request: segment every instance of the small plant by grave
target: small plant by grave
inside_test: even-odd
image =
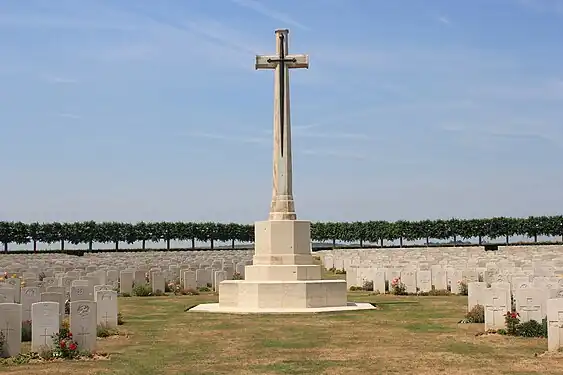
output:
[[[373,281],[365,280],[362,285],[362,290],[367,291],[372,291],[374,290],[374,286]]]
[[[519,314],[516,312],[506,311],[508,312],[504,315],[507,334],[516,336],[517,332],[517,327],[520,322]]]
[[[468,294],[468,284],[464,281],[458,281],[458,291],[460,295],[467,296]]]
[[[27,320],[22,322],[21,337],[21,341],[24,342],[31,342],[32,336],[32,322],[31,320]]]
[[[124,321],[123,316],[121,312],[119,312],[117,316],[117,324],[119,325],[123,325],[124,323]]]
[[[144,297],[151,296],[152,294],[152,290],[149,284],[140,284],[133,287],[133,295],[137,296],[138,297]]]
[[[211,291],[211,287],[207,286],[203,287],[199,287],[198,290],[198,291],[204,293],[209,292]]]
[[[129,293],[123,292],[125,293],[121,293],[120,296],[126,298],[131,297],[131,294]]]
[[[478,304],[477,303],[470,311],[466,313],[464,321],[467,323],[484,323],[485,321],[484,307],[482,305]]]
[[[0,355],[2,354],[4,345],[5,343],[5,337],[3,333],[3,332],[0,331]]]
[[[165,294],[162,290],[158,289],[156,290],[151,294],[154,296],[164,296]]]
[[[516,326],[516,335],[523,337],[538,337],[547,338],[547,333],[548,329],[547,318],[543,318],[541,323],[534,320],[530,320],[526,322],[521,323]]]
[[[179,280],[174,280],[176,281],[170,281],[170,282],[166,284],[166,287],[165,292],[168,292],[173,293],[176,295],[182,295],[183,288],[182,287]]]
[[[350,291],[361,291],[363,290],[361,286],[354,286],[354,285],[350,287],[349,290]]]
[[[53,340],[54,348],[52,352],[53,358],[71,359],[78,358],[79,354],[77,342],[73,339],[73,335],[70,331],[66,330],[65,331],[61,330],[58,334],[53,335]]]
[[[240,273],[236,272],[234,272],[232,278],[232,280],[242,280],[244,279]]]
[[[452,294],[451,291],[450,291],[446,289],[432,289],[426,294],[429,296],[449,296]]]
[[[182,295],[198,295],[200,294],[198,290],[191,288],[187,288],[182,290]]]
[[[390,289],[391,287],[391,293],[397,295],[407,295],[406,288],[405,284],[403,283],[402,282],[400,277],[395,277],[391,282]]]
[[[118,331],[104,324],[99,324],[97,327],[97,337],[102,338],[108,337],[110,336],[114,336],[118,334]]]

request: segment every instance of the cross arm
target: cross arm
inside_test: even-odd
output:
[[[256,70],[263,69],[275,69],[280,60],[279,56],[273,55],[270,56],[266,55],[256,55],[255,68]],[[299,55],[289,55],[285,56],[284,61],[288,68],[309,68],[309,56],[304,54]]]

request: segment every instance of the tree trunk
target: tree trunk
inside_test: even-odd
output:
[[[115,251],[118,251],[119,249],[119,241],[115,241]]]
[[[400,246],[402,249],[403,245],[403,238],[401,235],[400,240]]]
[[[454,235],[453,238],[454,244],[454,248],[457,244],[457,235]]]
[[[478,236],[478,244],[481,245],[482,245],[482,236]]]
[[[191,241],[191,245],[192,249],[195,249],[195,238],[192,238]]]
[[[146,241],[144,238],[142,241],[142,250],[145,250],[146,248]]]
[[[33,251],[36,252],[37,252],[37,240],[34,239],[33,242]]]
[[[383,248],[384,244],[384,240],[382,237],[380,240],[380,247]]]
[[[508,246],[509,242],[509,237],[507,234],[505,238],[505,242]]]
[[[364,240],[360,239],[360,248],[363,248],[363,241]]]
[[[64,251],[65,249],[65,244],[64,240],[61,240],[61,251]]]
[[[89,245],[88,243],[89,251],[91,251],[93,250],[93,241],[91,240],[89,240]]]
[[[170,250],[170,239],[168,238],[167,240],[166,238],[166,242],[167,250]]]
[[[210,240],[210,249],[213,250],[214,248],[214,241],[212,237]]]
[[[332,240],[332,245],[333,249],[336,248],[336,240],[334,237]]]
[[[426,245],[428,248],[429,244],[429,237],[426,237]]]
[[[537,237],[538,237],[536,233],[534,236],[534,242],[538,243],[537,242]]]
[[[6,242],[4,242],[4,252],[8,252],[8,243]]]
[[[234,251],[235,247],[235,241],[233,238],[231,241],[231,247]]]

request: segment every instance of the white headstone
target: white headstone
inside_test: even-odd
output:
[[[32,305],[32,337],[31,350],[35,352],[39,352],[44,349],[49,349],[53,347],[53,341],[52,336],[59,332],[60,317],[59,310],[59,303],[55,302],[39,302]]]

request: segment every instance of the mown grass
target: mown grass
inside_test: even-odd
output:
[[[122,298],[118,301],[126,323],[120,329],[120,335],[98,340],[99,351],[110,353],[110,360],[102,361],[44,363],[0,368],[2,375],[55,374],[111,374],[120,375],[219,374],[386,374],[563,374],[562,355],[543,355],[547,347],[546,339],[530,339],[501,336],[474,336],[484,329],[482,325],[457,324],[465,312],[467,299],[459,296],[435,297],[411,297],[375,296],[365,292],[356,292],[349,295],[350,300],[376,302],[380,309],[366,311],[309,315],[228,315],[186,312],[184,307],[198,303],[213,302],[218,299],[215,295]]]

